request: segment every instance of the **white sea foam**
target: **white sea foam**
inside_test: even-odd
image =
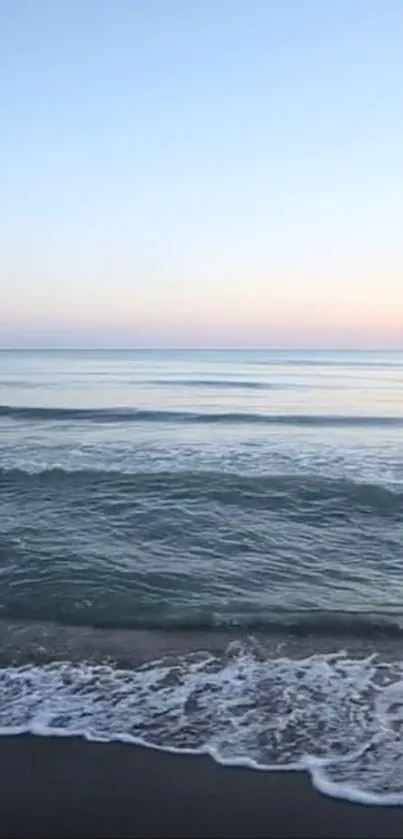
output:
[[[119,669],[111,665],[62,663],[6,667],[0,669],[0,735],[28,732],[44,736],[82,736],[90,740],[131,742],[169,751],[210,754],[217,762],[269,770],[304,769],[309,772],[316,787],[329,795],[367,803],[403,805],[403,665],[399,663],[381,663],[373,656],[357,660],[344,654],[317,654],[298,660],[282,657],[268,659],[254,649],[232,645],[224,657],[203,653],[160,659],[133,670]]]

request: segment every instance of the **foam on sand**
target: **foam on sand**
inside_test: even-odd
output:
[[[169,751],[209,754],[220,763],[269,770],[308,770],[317,789],[329,795],[372,804],[403,804],[403,751],[401,744],[403,725],[403,666],[401,662],[382,662],[374,656],[353,658],[345,653],[313,654],[306,658],[265,657],[259,649],[234,643],[222,654],[200,653],[165,657],[133,669],[122,669],[109,664],[71,663],[7,666],[0,669],[0,733],[4,735],[27,733],[45,736],[82,736],[89,740],[130,742]]]

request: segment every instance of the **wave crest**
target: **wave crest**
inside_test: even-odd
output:
[[[157,423],[236,424],[255,424],[289,426],[324,427],[403,427],[403,415],[385,416],[326,414],[278,414],[246,412],[205,412],[150,410],[131,408],[114,408],[94,409],[15,406],[0,406],[0,418],[7,418],[25,421],[81,422],[116,423]]]

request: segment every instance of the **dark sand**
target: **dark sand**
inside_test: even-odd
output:
[[[0,739],[1,796],[0,801],[0,837],[154,837],[232,837],[311,837],[377,837],[403,837],[403,808],[374,808],[351,805],[318,795],[305,775],[292,773],[268,773],[220,767],[208,758],[169,755],[150,750],[116,744],[90,744],[81,740],[16,737]]]

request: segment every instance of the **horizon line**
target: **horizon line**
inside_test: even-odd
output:
[[[236,347],[196,346],[184,346],[176,347],[163,345],[154,347],[144,346],[134,346],[130,347],[108,346],[104,347],[100,346],[55,346],[51,347],[35,346],[6,346],[0,347],[0,352],[127,352],[390,352],[403,352],[403,347],[367,346],[363,347],[351,346],[327,346],[319,347],[315,346],[265,347],[242,346]]]

